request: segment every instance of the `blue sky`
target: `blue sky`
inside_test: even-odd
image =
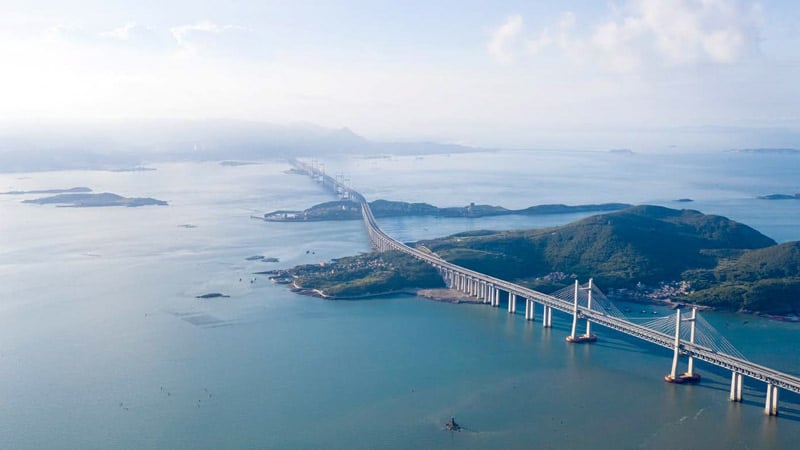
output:
[[[258,2],[160,1],[4,1],[0,6],[0,122],[43,120],[88,122],[148,118],[230,118],[278,123],[309,122],[331,127],[346,126],[372,139],[431,140],[487,146],[551,148],[643,147],[790,146],[800,133],[800,7],[794,1],[694,0],[543,1],[262,1]]]

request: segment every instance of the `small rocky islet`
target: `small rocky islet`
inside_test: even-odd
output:
[[[224,298],[230,298],[230,296],[217,292],[211,292],[213,293],[208,293],[200,295],[195,296],[195,298],[199,299],[203,299]]]

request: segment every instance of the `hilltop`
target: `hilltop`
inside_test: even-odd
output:
[[[708,250],[737,249],[754,249],[772,246],[775,242],[752,228],[720,216],[707,215],[691,210],[677,210],[653,206],[637,206],[619,212],[593,216],[564,226],[534,230],[464,233],[420,243],[449,261],[502,278],[513,280],[525,279],[537,287],[544,287],[551,282],[545,277],[552,273],[574,274],[580,278],[594,277],[602,287],[626,287],[639,283],[654,284],[660,281],[680,279],[684,270],[715,267],[718,259]]]

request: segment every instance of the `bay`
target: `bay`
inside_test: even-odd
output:
[[[59,208],[19,203],[30,196],[0,196],[0,279],[4,292],[0,310],[0,448],[428,448],[675,448],[791,448],[800,435],[800,399],[782,391],[779,418],[763,415],[764,385],[747,379],[743,404],[728,402],[729,374],[700,363],[703,382],[695,386],[672,386],[661,381],[670,364],[671,353],[598,327],[598,344],[574,347],[564,342],[570,318],[556,313],[552,330],[497,308],[436,303],[410,296],[389,296],[366,301],[326,301],[296,295],[252,273],[272,268],[317,262],[370,250],[361,222],[267,223],[249,217],[273,210],[304,208],[331,198],[306,177],[287,174],[288,163],[278,160],[231,168],[214,162],[157,164],[151,172],[67,171],[0,175],[0,191],[89,186],[96,191],[167,200],[170,206],[133,208]],[[623,155],[577,152],[487,152],[325,161],[329,172],[343,172],[366,197],[428,202],[442,207],[484,203],[520,208],[542,203],[654,203],[725,215],[751,225],[780,242],[800,239],[800,202],[757,200],[757,195],[800,192],[792,173],[798,159],[785,155]],[[800,325],[729,313],[708,313],[703,316],[753,361],[796,374],[800,365]],[[380,220],[387,232],[407,241],[471,230],[558,226],[586,215],[552,216],[512,216],[476,219],[401,218]],[[458,434],[442,431],[442,424],[453,414],[467,430]],[[246,260],[253,255],[278,257],[280,264]],[[207,292],[225,292],[229,299],[195,299]],[[674,199],[692,197],[693,203],[674,203]]]

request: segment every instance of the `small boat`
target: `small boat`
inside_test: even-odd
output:
[[[455,423],[454,417],[451,417],[447,423],[445,424],[445,428],[450,431],[461,431],[461,427],[456,421]]]

